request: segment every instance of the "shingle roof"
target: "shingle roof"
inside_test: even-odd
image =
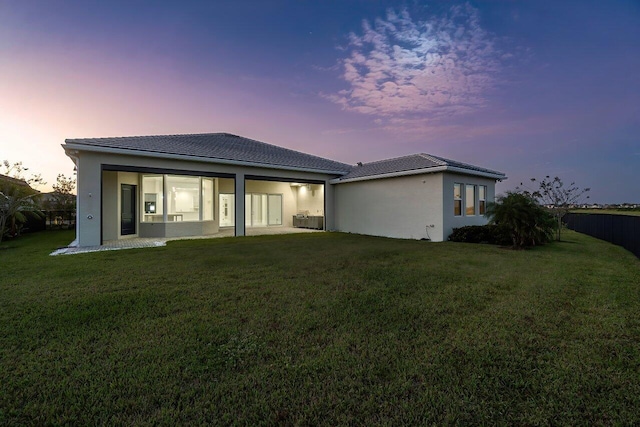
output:
[[[423,171],[428,172],[428,169],[439,167],[452,167],[468,171],[471,173],[476,172],[500,176],[504,176],[503,173],[460,162],[455,161],[432,155],[422,153],[396,158],[383,160],[359,165],[352,168],[350,172],[342,176],[336,180],[338,182],[346,180],[373,178],[377,176],[404,172],[417,171]]]
[[[64,142],[70,144],[115,149],[190,156],[203,158],[236,161],[289,168],[333,172],[337,174],[347,172],[353,167],[347,164],[261,142],[247,138],[225,133],[211,133],[204,134],[168,135],[77,139],[68,139]]]
[[[6,175],[0,174],[0,181],[3,181],[9,184],[24,187],[29,187],[30,189],[30,186],[25,180],[21,179],[14,178]]]
[[[488,174],[497,177],[504,177],[503,173],[423,153],[358,165],[354,166],[289,149],[226,133],[167,135],[100,138],[68,139],[65,142],[74,146],[83,146],[175,155],[181,155],[216,160],[222,160],[280,167],[284,169],[288,168],[319,171],[341,175],[335,182],[356,179],[372,179],[390,174],[415,171],[415,173],[428,172],[429,168],[444,167],[451,167],[474,173]]]

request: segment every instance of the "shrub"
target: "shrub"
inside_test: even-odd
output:
[[[556,224],[553,215],[528,195],[519,193],[507,192],[506,195],[497,197],[496,202],[488,205],[486,215],[491,219],[491,223],[501,226],[508,230],[513,248],[521,249],[530,246],[540,245],[548,242],[552,239]]]
[[[511,245],[511,238],[508,229],[500,225],[492,224],[488,225],[480,226],[467,226],[458,228],[454,228],[452,233],[449,237],[449,241],[469,243],[483,243],[499,245]]]

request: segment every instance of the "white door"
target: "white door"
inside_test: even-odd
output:
[[[220,214],[219,216],[220,220],[220,227],[235,226],[235,199],[234,194],[224,194],[219,194],[220,204],[219,202]]]

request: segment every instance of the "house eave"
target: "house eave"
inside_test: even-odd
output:
[[[69,142],[65,142],[62,146],[68,156],[73,159],[77,157],[77,153],[82,151],[99,153],[125,155],[166,159],[193,161],[208,163],[262,168],[316,173],[328,175],[343,175],[348,172],[343,171],[319,169],[264,163],[218,158],[196,156],[148,151],[107,147],[91,146]]]
[[[433,167],[388,173],[361,177],[350,178],[346,179],[336,178],[330,181],[331,184],[338,184],[371,180],[390,178],[406,176],[437,173],[442,172],[448,172],[481,177],[502,181],[508,178],[503,174],[472,170],[450,166],[436,166],[438,167]]]

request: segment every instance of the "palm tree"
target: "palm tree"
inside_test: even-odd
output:
[[[486,216],[489,217],[492,223],[504,226],[508,230],[512,240],[513,247],[519,249],[529,246],[533,246],[545,243],[552,239],[555,223],[552,215],[541,206],[532,198],[524,194],[511,192],[507,192],[506,195],[497,197],[496,202],[488,204]]]
[[[8,221],[11,231],[15,235],[17,231],[17,225],[26,221],[26,215],[34,215],[38,216],[42,215],[35,199],[39,194],[29,187],[24,187],[16,185],[8,184],[0,187],[0,243],[2,241]]]

